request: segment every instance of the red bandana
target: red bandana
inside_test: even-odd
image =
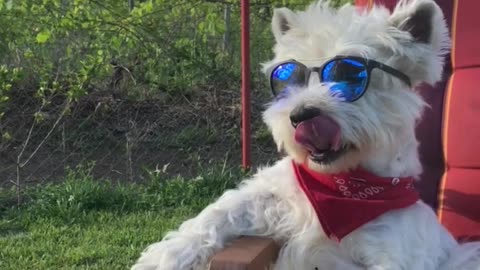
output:
[[[319,173],[312,170],[303,164],[299,165],[293,162],[294,170],[299,184],[311,203],[325,232],[331,239],[340,240],[351,232],[370,221],[391,210],[407,207],[419,200],[419,196],[413,185],[413,177],[404,178],[380,177],[373,174],[362,169],[358,169],[345,173],[328,175]]]

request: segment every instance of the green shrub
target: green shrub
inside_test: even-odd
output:
[[[49,0],[23,1],[0,0],[0,23],[8,27],[0,28],[0,62],[8,72],[7,77],[0,75],[0,105],[5,99],[14,81],[19,90],[33,92],[37,98],[46,100],[50,97],[60,95],[74,100],[94,90],[127,91],[126,95],[137,97],[153,97],[159,92],[182,93],[195,90],[203,85],[238,86],[239,80],[240,39],[239,0],[233,0],[227,5],[222,1],[208,1],[204,0],[190,1],[154,0],[136,1],[135,9],[129,10],[127,1],[69,0]],[[271,53],[270,20],[274,6],[285,5],[300,9],[312,0],[260,0],[251,2],[251,37],[253,76],[258,76],[259,62],[267,60]],[[20,70],[24,76],[20,83],[17,75]],[[228,8],[231,15],[227,20],[224,15]],[[336,0],[334,4],[349,2],[348,0]]]

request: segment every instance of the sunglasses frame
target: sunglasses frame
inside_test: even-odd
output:
[[[305,81],[307,85],[312,72],[316,72],[319,76],[320,82],[323,82],[323,72],[326,66],[331,63],[335,61],[344,60],[352,60],[361,63],[365,66],[367,73],[366,83],[364,89],[360,95],[354,99],[347,102],[353,102],[361,98],[367,90],[370,82],[371,74],[372,70],[376,68],[388,73],[393,76],[396,77],[411,87],[411,81],[407,75],[400,71],[394,68],[382,63],[378,62],[377,61],[356,56],[346,56],[340,55],[332,58],[319,67],[308,67],[302,63],[293,59],[283,61],[273,66],[268,70],[270,87],[273,95],[276,97],[279,95],[274,90],[272,77],[275,70],[281,65],[288,63],[293,63],[304,67],[305,71]]]

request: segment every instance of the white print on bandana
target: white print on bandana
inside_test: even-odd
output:
[[[334,177],[335,183],[338,189],[344,197],[348,197],[356,200],[367,199],[371,197],[384,191],[386,189],[381,186],[365,186],[366,180],[359,178],[350,177],[347,185],[347,181],[341,178]],[[391,182],[392,186],[397,186],[400,182],[400,178],[393,178]],[[405,187],[407,189],[412,189],[413,187],[412,183],[408,183]]]

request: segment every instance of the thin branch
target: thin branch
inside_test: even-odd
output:
[[[118,66],[127,72],[130,76],[135,86],[137,84],[135,79],[130,70],[126,67],[122,65],[118,65]]]
[[[16,181],[10,180],[9,179],[9,183],[10,183],[15,186],[15,187],[20,188],[20,184],[19,186],[18,183]]]
[[[21,151],[17,157],[17,163],[20,164],[20,161],[27,146],[31,137],[31,135],[35,126],[36,121],[34,119],[30,128],[25,142],[23,146]],[[41,107],[40,108],[37,112],[41,112],[45,104],[46,103],[42,103]]]
[[[65,114],[69,107],[70,103],[71,102],[67,101],[63,110],[50,130],[40,143],[38,144],[36,148],[30,155],[25,162],[23,162],[20,166],[20,167],[24,167],[33,157],[43,145],[47,140],[53,132]]]

